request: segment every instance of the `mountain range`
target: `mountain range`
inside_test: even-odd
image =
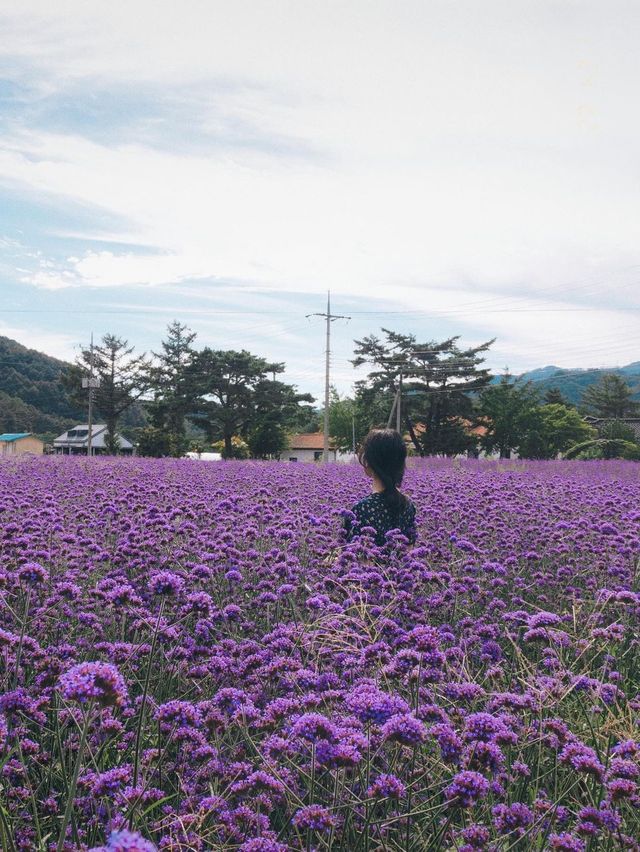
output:
[[[617,374],[623,377],[634,391],[634,399],[640,402],[640,360],[621,367],[582,369],[572,369],[560,368],[552,365],[525,372],[518,377],[522,381],[529,381],[539,390],[542,396],[547,390],[554,388],[559,390],[567,401],[575,405],[579,405],[582,395],[587,387],[598,382],[601,377],[606,374]]]
[[[70,399],[61,379],[62,374],[70,364],[24,346],[9,338],[0,336],[0,432],[31,431],[49,438],[86,419],[86,412],[79,409]],[[525,372],[518,377],[523,381],[530,381],[542,393],[556,387],[568,402],[578,405],[587,386],[596,383],[605,373],[616,373],[624,377],[635,391],[634,398],[640,401],[640,360],[622,367],[591,369],[566,369],[551,365]],[[141,406],[135,406],[138,410],[125,419],[133,426],[145,420]]]

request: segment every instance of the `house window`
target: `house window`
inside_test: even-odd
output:
[[[298,461],[297,457],[289,457],[289,461],[292,462],[296,462]]]
[[[321,450],[316,450],[318,451],[314,451],[314,461],[319,461],[322,459],[323,455],[323,451]]]

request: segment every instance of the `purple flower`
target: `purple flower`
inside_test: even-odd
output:
[[[293,817],[293,824],[298,828],[302,830],[308,830],[323,832],[329,832],[336,824],[335,818],[328,809],[320,805],[312,804],[301,809],[296,812]]]
[[[278,841],[264,837],[256,837],[248,840],[241,844],[237,852],[288,852],[288,847]]]
[[[541,611],[529,617],[528,624],[529,629],[536,629],[540,627],[555,625],[561,623],[561,619],[557,614],[544,611]]]
[[[548,839],[551,848],[563,852],[585,852],[586,848],[586,844],[579,838],[572,834],[565,832],[558,834],[550,834]]]
[[[627,741],[622,741],[614,746],[611,750],[612,754],[618,757],[625,758],[631,758],[640,756],[640,747],[634,740],[625,740]]]
[[[483,771],[487,770],[495,774],[502,769],[505,761],[504,755],[499,746],[493,742],[487,742],[479,741],[467,746],[463,754],[463,765],[467,768]]]
[[[598,836],[604,828],[612,832],[617,832],[621,824],[621,817],[614,811],[606,807],[597,808],[591,807],[585,807],[580,810],[578,814],[578,823],[575,830],[580,834],[591,836]]]
[[[105,846],[101,847],[95,847],[89,852],[157,852],[157,848],[152,842],[145,839],[139,833],[122,829],[117,831],[113,831],[110,835]]]
[[[92,794],[97,797],[104,796],[113,797],[117,791],[130,782],[132,774],[132,769],[130,765],[117,767],[107,771],[90,777],[87,781],[91,788]]]
[[[533,813],[529,807],[522,803],[516,802],[509,806],[503,804],[499,804],[492,809],[493,821],[496,828],[500,833],[506,833],[517,832],[521,835],[527,827],[532,824],[534,817]]]
[[[125,682],[117,668],[112,664],[101,662],[84,662],[74,666],[59,677],[59,688],[64,698],[70,701],[76,701],[82,704],[95,701],[102,707],[124,705],[127,700],[127,690]]]
[[[559,756],[559,762],[570,765],[575,771],[593,775],[599,780],[602,780],[604,773],[604,769],[593,749],[579,742],[569,742],[563,749]]]
[[[464,737],[467,741],[498,742],[515,744],[517,737],[507,728],[502,719],[485,712],[471,714],[466,718],[465,723]]]
[[[313,742],[322,739],[334,742],[338,739],[338,731],[335,725],[323,715],[316,713],[307,713],[297,718],[294,722],[291,728],[291,732],[292,736],[301,738]]]
[[[607,794],[610,801],[615,803],[625,799],[636,800],[637,804],[636,806],[640,806],[640,798],[638,795],[639,789],[636,782],[622,778],[617,778],[608,782],[607,787]]]
[[[366,795],[371,798],[394,798],[399,799],[406,795],[406,786],[397,776],[389,774],[380,774],[374,781],[367,790]]]
[[[277,799],[284,799],[286,792],[286,787],[282,781],[262,770],[258,770],[250,775],[245,779],[238,781],[231,785],[230,791],[236,795],[248,792],[265,792]]]
[[[466,770],[455,775],[452,782],[445,790],[445,796],[450,803],[464,807],[471,807],[488,794],[490,786],[488,781],[481,775],[478,772]]]
[[[189,702],[176,700],[172,700],[157,707],[154,715],[159,724],[166,730],[185,728],[198,728],[202,726],[203,722],[202,715],[199,708]]]
[[[20,639],[19,635],[10,632],[0,628],[0,648],[2,645],[11,647],[16,645],[19,643]]]
[[[483,849],[489,841],[491,836],[489,831],[485,826],[478,824],[472,824],[461,832],[461,836],[467,845],[467,850]]]
[[[43,566],[35,562],[28,562],[20,567],[17,573],[20,579],[29,585],[36,586],[44,584],[48,578],[48,572]]]
[[[152,594],[161,595],[179,595],[184,586],[184,581],[181,577],[174,573],[169,571],[160,571],[152,576],[149,584],[149,588]]]
[[[416,745],[422,742],[426,739],[427,729],[423,722],[409,714],[399,714],[391,717],[382,727],[382,736],[384,741],[395,741],[405,745]]]
[[[452,726],[446,723],[437,723],[429,728],[429,733],[435,737],[441,751],[442,758],[445,762],[457,764],[459,762],[463,748],[463,742]]]
[[[353,713],[363,722],[371,721],[380,724],[388,720],[391,716],[409,712],[409,706],[405,700],[398,696],[390,695],[382,691],[372,684],[367,683],[358,687],[346,696],[345,702],[349,710]]]

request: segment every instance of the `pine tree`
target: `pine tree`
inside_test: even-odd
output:
[[[253,392],[253,412],[248,437],[248,442],[252,457],[265,459],[271,457],[278,458],[288,445],[288,430],[300,428],[309,418],[312,412],[309,406],[300,403],[312,403],[315,399],[309,394],[301,394],[292,386],[274,379],[264,378],[257,383]]]
[[[621,375],[610,373],[602,376],[597,383],[588,387],[583,394],[581,400],[581,405],[584,409],[598,417],[616,419],[637,415],[640,405],[632,399],[633,391],[625,379]]]
[[[571,407],[570,403],[566,399],[558,387],[551,387],[546,390],[544,396],[544,404],[548,405],[557,404],[567,407]]]
[[[197,396],[194,414],[189,418],[205,429],[210,440],[222,439],[224,443],[224,454],[227,459],[233,457],[232,439],[234,435],[247,436],[252,423],[254,411],[254,390],[270,374],[283,373],[285,364],[269,362],[246,351],[225,351],[206,348],[195,355],[191,368],[194,377]]]
[[[94,391],[95,407],[106,423],[105,446],[108,453],[116,455],[119,449],[117,430],[118,422],[123,413],[135,403],[149,387],[149,374],[150,364],[144,354],[133,357],[135,347],[129,345],[128,341],[112,334],[105,334],[102,338],[101,343],[94,346],[92,355],[90,349],[84,349],[77,361],[67,372],[64,378],[65,384],[76,401],[82,401],[81,377],[88,374],[93,357],[93,373],[100,381],[100,387]]]
[[[167,338],[161,342],[162,352],[153,354],[156,360],[149,372],[149,383],[152,387],[154,398],[147,406],[153,428],[165,433],[165,441],[158,443],[157,437],[152,443],[155,448],[162,446],[171,456],[180,457],[185,453],[188,443],[185,432],[187,415],[193,411],[197,393],[196,380],[192,368],[196,352],[191,346],[197,335],[186,326],[175,320],[167,328]]]
[[[500,381],[485,388],[480,395],[479,410],[484,419],[487,431],[480,441],[484,450],[490,454],[497,450],[502,458],[510,458],[512,452],[518,449],[529,431],[528,424],[538,406],[538,395],[530,382],[518,383],[510,374],[506,373],[501,376]]]
[[[489,371],[481,366],[484,361],[483,355],[494,341],[489,341],[478,346],[464,349],[458,346],[459,337],[453,337],[441,342],[418,343],[414,335],[404,335],[382,328],[386,337],[384,341],[373,335],[355,341],[354,366],[369,364],[373,367],[366,379],[355,384],[361,399],[367,395],[375,407],[379,406],[382,396],[389,412],[402,375],[402,405],[403,421],[418,452],[422,455],[436,454],[453,455],[470,449],[473,442],[465,426],[474,418],[472,395],[482,390],[490,381]],[[420,435],[413,422],[421,422],[423,429]]]

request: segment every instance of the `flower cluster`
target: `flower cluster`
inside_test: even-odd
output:
[[[413,460],[403,484],[418,509],[418,541],[414,547],[392,532],[383,548],[368,533],[347,543],[341,532],[343,516],[368,487],[360,467],[238,462],[202,465],[190,461],[54,457],[0,465],[0,834],[19,852],[50,845],[87,852],[205,852],[210,849],[262,852],[370,848],[497,850],[513,848],[638,850],[637,814],[640,809],[640,697],[637,683],[640,531],[640,477],[635,463]]]
[[[102,707],[117,705],[122,706],[127,701],[127,688],[124,680],[117,668],[111,664],[102,662],[83,662],[72,667],[60,676],[59,687],[61,693],[66,700],[75,701],[84,704],[94,701]]]

